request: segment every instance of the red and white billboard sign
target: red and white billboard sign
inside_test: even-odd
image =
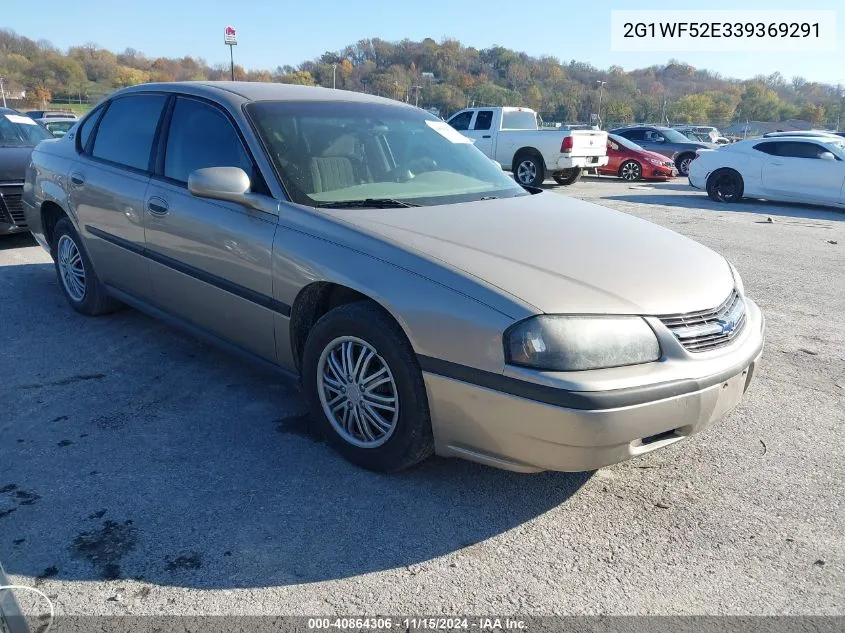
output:
[[[227,45],[237,45],[237,36],[236,29],[231,26],[226,26],[224,33],[224,43]]]

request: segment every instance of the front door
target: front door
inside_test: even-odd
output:
[[[90,117],[77,133],[78,158],[68,173],[70,206],[75,212],[91,259],[102,282],[148,300],[151,294],[148,263],[143,254],[145,247],[145,225],[144,202],[150,176],[151,152],[156,131],[167,97],[161,94],[133,94],[114,99],[104,107],[104,113]]]
[[[488,157],[493,158],[494,154],[493,141],[491,129],[493,118],[493,110],[477,110],[472,126],[472,129],[462,133],[473,139],[475,147],[482,151]]]
[[[839,204],[845,175],[845,163],[834,156],[831,161],[821,157],[830,151],[821,144],[810,141],[786,141],[768,145],[773,147],[774,154],[767,156],[763,166],[762,177],[764,188],[779,198],[826,204]]]
[[[152,179],[146,195],[147,247],[155,303],[164,310],[199,328],[272,362],[276,360],[274,332],[275,303],[272,298],[271,253],[278,217],[232,203],[195,197],[187,189],[188,175],[196,169],[217,166],[241,167],[251,178],[254,192],[264,192],[263,183],[231,120],[220,108],[204,101],[180,96],[176,100],[168,130],[161,169]]]

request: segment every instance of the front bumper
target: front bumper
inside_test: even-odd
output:
[[[22,200],[23,184],[16,182],[0,182],[0,235],[28,231],[28,226],[25,217]]]
[[[672,444],[706,428],[722,418],[738,404],[750,383],[763,349],[765,322],[762,314],[753,302],[746,299],[752,317],[747,324],[749,331],[726,357],[732,359],[716,373],[667,383],[647,385],[639,389],[640,398],[631,400],[631,390],[571,393],[587,403],[587,408],[569,408],[487,387],[429,371],[424,372],[434,428],[436,452],[440,455],[464,458],[501,468],[522,472],[591,470],[622,461]],[[603,402],[608,406],[588,404]]]

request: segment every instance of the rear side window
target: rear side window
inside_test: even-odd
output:
[[[181,97],[176,101],[169,129],[164,164],[164,176],[182,182],[187,182],[189,174],[196,169],[211,167],[240,167],[253,179],[252,162],[243,147],[236,131],[227,117],[217,108],[203,102]]]
[[[491,127],[493,115],[493,111],[479,111],[477,114],[475,123],[474,128],[476,130],[489,130]]]
[[[473,113],[471,111],[460,113],[452,118],[448,122],[450,126],[457,130],[468,130],[472,117]]]
[[[92,151],[94,157],[142,170],[148,170],[151,150],[157,127],[166,99],[165,95],[142,94],[116,98],[112,101],[99,124]]]
[[[646,140],[646,130],[631,130],[623,131],[619,132],[619,135],[633,141]]]
[[[829,151],[815,143],[805,142],[784,142],[780,144],[779,155],[785,157],[818,159],[823,152]]]
[[[779,155],[779,147],[780,143],[771,142],[769,143],[761,143],[754,146],[754,150],[755,149],[764,153],[772,155]]]
[[[78,148],[81,151],[85,151],[96,123],[96,122],[102,113],[102,105],[100,107],[94,110],[84,121],[77,132]]]

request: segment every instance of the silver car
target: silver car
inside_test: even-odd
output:
[[[736,406],[749,384],[764,345],[764,316],[746,295],[739,274],[722,256],[676,233],[623,213],[514,183],[464,137],[427,111],[375,96],[301,86],[228,82],[138,85],[115,93],[60,139],[38,146],[26,179],[25,210],[33,235],[55,260],[60,289],[78,312],[95,316],[128,304],[299,380],[316,426],[343,456],[368,469],[395,472],[437,453],[518,471],[593,469],[673,444],[715,422]]]

